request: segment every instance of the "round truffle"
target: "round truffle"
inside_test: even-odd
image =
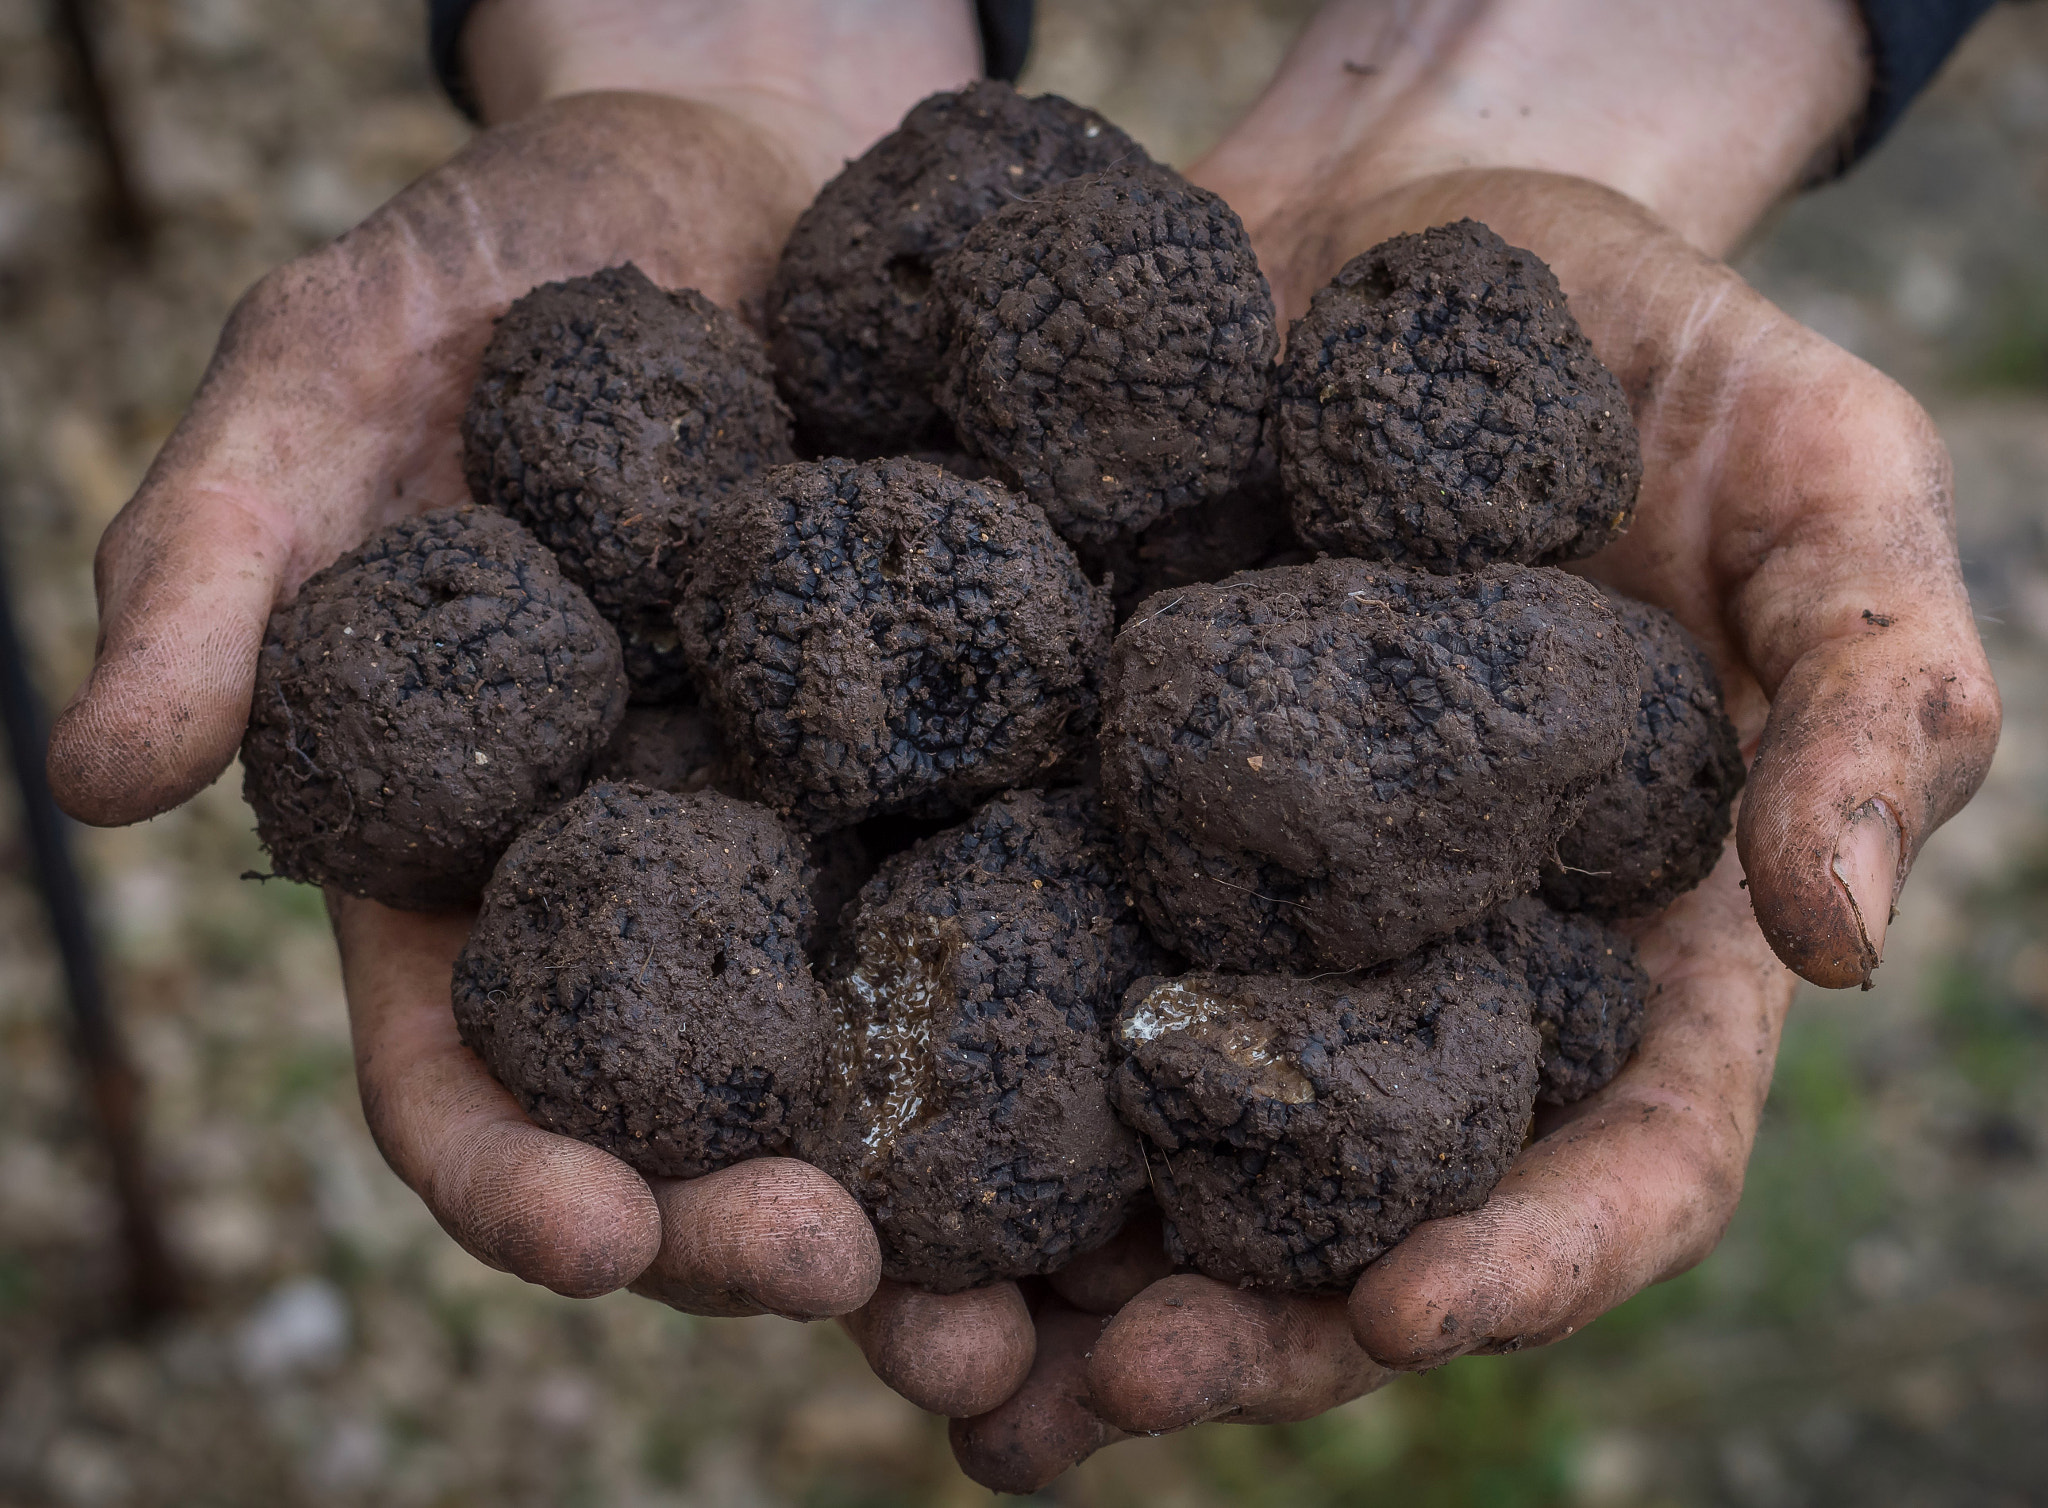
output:
[[[1591,350],[1548,266],[1532,252],[1509,246],[1483,224],[1467,220],[1390,240],[1350,260],[1291,328],[1275,406],[1283,473],[1300,536],[1312,546],[1451,572],[1498,562],[1551,563],[1590,554],[1620,534],[1632,519],[1641,469],[1637,435],[1621,386]]]
[[[533,817],[574,795],[626,707],[618,636],[530,533],[500,513],[464,506],[437,510],[391,524],[308,580],[268,621],[242,753],[244,791],[277,874],[409,909],[436,909],[474,902],[513,835]]]
[[[1171,512],[1226,494],[1256,461],[1278,337],[1273,300],[1240,219],[1220,198],[1158,165],[1138,163],[1050,187],[983,220],[937,268],[930,296],[949,337],[934,400],[953,422],[962,443],[1042,507],[1065,538],[1089,545],[1137,533]]]
[[[710,713],[694,700],[673,703],[629,705],[615,733],[591,765],[590,780],[636,784],[677,794],[712,788],[724,788],[732,783],[724,742]]]
[[[1114,1116],[1108,1099],[1109,1053],[1103,1024],[1131,979],[1162,964],[1140,927],[1118,876],[1114,841],[1090,792],[1013,792],[988,803],[969,820],[886,862],[844,924],[829,989],[838,1018],[832,1106],[806,1156],[837,1177],[868,1208],[881,1241],[886,1276],[943,1292],[1051,1270],[1114,1235],[1146,1178],[1138,1141]]]
[[[735,495],[692,572],[677,623],[747,787],[760,799],[816,831],[849,824],[871,813],[951,814],[996,790],[1031,781],[1078,752],[1099,723],[1098,683],[1109,627],[1108,605],[1036,507],[993,484],[971,483],[927,463],[899,460],[859,463],[836,459],[779,468]]]
[[[694,290],[664,291],[630,264],[539,287],[514,303],[493,332],[463,423],[465,471],[475,500],[501,508],[532,529],[620,632],[634,696],[651,702],[674,698],[686,684],[672,624],[678,577],[702,535],[706,513],[736,483],[792,458],[789,416],[776,394],[765,348],[750,330]]]
[[[933,266],[987,215],[1050,184],[1145,156],[1133,141],[1099,115],[1055,96],[1023,97],[1003,82],[982,81],[958,92],[933,95],[912,109],[901,125],[827,183],[794,227],[769,287],[768,340],[780,380],[807,443],[818,453],[864,458],[946,441],[946,427],[928,395],[944,342],[927,317]]]
[[[1271,473],[1214,499],[1168,515],[1137,536],[1110,544],[1089,562],[1108,575],[1118,623],[1128,621],[1141,601],[1157,593],[1172,593],[1185,586],[1218,581],[1236,573],[1309,559],[1293,535],[1287,503]]]
[[[1114,1035],[1123,1055],[1111,1088],[1117,1110],[1156,1150],[1153,1186],[1166,1216],[1168,1250],[1175,1260],[1220,1280],[1313,1291],[1347,1289],[1361,1270],[1420,1223],[1480,1207],[1513,1160],[1530,1123],[1537,1083],[1538,1041],[1526,989],[1483,948],[1446,943],[1370,975],[1336,979],[1200,974],[1140,981],[1130,989]]]
[[[1465,935],[1487,947],[1507,969],[1524,979],[1534,1002],[1534,1021],[1542,1042],[1538,1100],[1555,1105],[1571,1104],[1606,1086],[1620,1072],[1641,1039],[1645,1005],[1655,988],[1640,964],[1634,942],[1593,918],[1562,913],[1531,897],[1518,897],[1489,913]]]
[[[1617,765],[1634,713],[1637,653],[1596,587],[1555,569],[1500,566],[1456,578],[1342,558],[1247,574],[1146,599],[1113,646],[1102,745],[1103,795],[1121,832],[1137,900],[1158,941],[1208,968],[1312,972],[1377,964],[1467,924],[1497,902],[1533,887],[1559,836],[1578,818],[1590,788]]]
[[[800,842],[763,808],[710,792],[676,795],[603,782],[519,834],[493,878],[476,925],[454,968],[453,1004],[462,1038],[539,1126],[608,1150],[647,1176],[696,1177],[741,1160],[785,1152],[795,1129],[815,1118],[830,1017],[804,954],[812,917]]]
[[[1736,732],[1724,709],[1719,679],[1699,643],[1673,618],[1661,609],[1609,592],[1609,603],[1638,646],[1644,665],[1635,721],[1620,768],[1593,790],[1581,820],[1560,839],[1556,860],[1544,868],[1543,892],[1553,905],[1613,920],[1656,912],[1699,884],[1718,862],[1732,825],[1732,806],[1746,778]]]

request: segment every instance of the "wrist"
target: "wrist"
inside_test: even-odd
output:
[[[961,87],[980,74],[980,40],[967,0],[478,0],[463,29],[459,54],[484,123],[500,124],[564,96],[601,91],[641,92],[690,99],[725,109],[781,142],[817,184],[891,128],[915,102],[936,91]]]
[[[1735,0],[1709,7],[1673,5],[1664,0],[1425,0],[1401,7],[1384,0],[1332,0],[1310,24],[1264,96],[1197,172],[1208,181],[1247,186],[1232,199],[1253,223],[1304,198],[1382,192],[1440,173],[1475,168],[1527,169],[1587,179],[1635,199],[1702,249],[1723,254],[1775,203],[1837,159],[1859,122],[1869,87],[1868,41],[1855,0]]]

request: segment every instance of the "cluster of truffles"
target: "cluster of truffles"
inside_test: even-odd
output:
[[[768,291],[764,328],[625,266],[533,290],[498,322],[462,428],[473,502],[394,524],[308,582],[270,621],[244,753],[246,788],[277,872],[402,908],[480,907],[453,983],[461,1036],[539,1125],[607,1149],[650,1176],[691,1178],[753,1156],[799,1156],[836,1177],[872,1216],[890,1277],[943,1292],[1056,1270],[1156,1202],[1174,1261],[1222,1280],[1335,1291],[1421,1222],[1481,1205],[1527,1138],[1537,1103],[1566,1104],[1604,1088],[1634,1051],[1652,988],[1616,922],[1650,913],[1699,882],[1720,854],[1743,769],[1709,662],[1673,619],[1555,568],[1612,541],[1630,522],[1640,468],[1628,407],[1541,260],[1471,221],[1395,238],[1347,263],[1286,337],[1238,216],[1087,109],[983,83],[929,100],[825,188],[793,231]]]

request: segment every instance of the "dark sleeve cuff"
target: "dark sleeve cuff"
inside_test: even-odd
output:
[[[1852,159],[1861,157],[1881,141],[1967,33],[1996,0],[1860,0],[1870,39],[1874,80],[1866,111],[1852,148]]]
[[[1029,50],[1036,0],[975,0],[982,41],[985,73],[988,77],[1014,82],[1022,71]],[[476,0],[428,0],[429,53],[434,72],[451,101],[471,120],[478,119],[475,102],[460,64],[459,45],[462,27]]]

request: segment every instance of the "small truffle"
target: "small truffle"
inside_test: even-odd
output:
[[[886,1276],[943,1292],[1051,1270],[1114,1235],[1146,1177],[1138,1141],[1113,1115],[1106,1090],[1111,1065],[1104,1025],[1130,979],[1163,963],[1138,924],[1118,876],[1114,841],[1090,792],[1013,792],[990,802],[966,822],[886,862],[844,925],[830,989],[839,1020],[832,1108],[807,1156],[845,1184],[870,1212],[882,1243]]]
[[[946,444],[946,427],[928,395],[944,342],[927,317],[933,265],[987,215],[1050,184],[1145,156],[1132,140],[1097,114],[1055,96],[1021,97],[1007,84],[985,80],[956,93],[935,94],[912,109],[901,125],[827,183],[793,228],[767,294],[769,342],[784,393],[796,413],[803,437],[816,453],[868,458],[925,444]]]
[[[1203,974],[1140,981],[1129,990],[1115,1036],[1123,1055],[1111,1089],[1118,1112],[1156,1149],[1154,1187],[1166,1216],[1169,1254],[1219,1280],[1316,1291],[1347,1289],[1360,1271],[1420,1223],[1480,1207],[1513,1160],[1530,1123],[1537,1082],[1538,1039],[1523,985],[1482,948],[1446,943],[1370,975],[1333,979]]]
[[[1543,893],[1559,909],[1587,912],[1610,920],[1643,915],[1660,909],[1699,884],[1719,860],[1732,824],[1732,806],[1746,778],[1736,732],[1724,710],[1719,679],[1701,647],[1675,619],[1661,609],[1609,592],[1610,604],[1635,641],[1645,663],[1635,723],[1619,770],[1593,790],[1581,819],[1560,841],[1556,860],[1544,868]]]
[[[927,463],[895,459],[859,464],[837,459],[782,467],[735,495],[690,577],[678,626],[746,785],[760,799],[815,831],[849,824],[871,814],[950,815],[995,791],[1033,780],[1078,752],[1099,723],[1098,684],[1109,628],[1108,606],[1036,507],[995,485],[968,482]]]
[[[1349,261],[1290,330],[1276,408],[1284,484],[1293,501],[1297,531],[1311,546],[1450,572],[1501,562],[1554,563],[1592,553],[1621,533],[1632,519],[1641,468],[1636,431],[1621,386],[1593,353],[1549,267],[1531,252],[1510,246],[1480,223],[1468,220],[1389,240]]]
[[[1555,1106],[1573,1103],[1606,1086],[1618,1074],[1641,1040],[1645,1005],[1655,988],[1641,967],[1633,941],[1590,917],[1564,914],[1529,896],[1502,904],[1462,935],[1487,947],[1505,967],[1524,979],[1534,1001],[1534,1020],[1543,1044],[1538,1099]]]
[[[493,511],[464,506],[437,510],[391,524],[309,580],[268,622],[242,754],[244,791],[277,874],[411,910],[473,903],[512,837],[533,817],[572,796],[625,710],[626,690],[617,635],[526,529]]]
[[[1119,623],[1127,621],[1144,598],[1196,584],[1216,582],[1236,573],[1308,560],[1293,533],[1287,504],[1274,475],[1242,485],[1223,496],[1168,515],[1137,536],[1097,552],[1093,564],[1110,576],[1113,601]]]
[[[1540,865],[1581,811],[1588,790],[1617,765],[1634,713],[1637,653],[1596,587],[1554,569],[1501,566],[1457,578],[1351,560],[1323,559],[1148,598],[1113,646],[1102,748],[1103,796],[1120,831],[1138,903],[1159,942],[1209,968],[1317,970],[1358,968],[1403,955],[1536,884]]]
[[[494,876],[454,974],[453,1003],[462,1038],[539,1126],[603,1148],[649,1176],[692,1178],[742,1160],[786,1151],[794,1129],[815,1118],[830,1016],[804,954],[812,919],[800,842],[763,808],[710,792],[678,796],[630,785],[599,784],[520,834]]]
[[[541,286],[514,303],[493,332],[463,423],[466,475],[475,500],[501,508],[532,529],[620,632],[634,696],[645,701],[671,700],[687,685],[673,635],[677,578],[701,538],[706,512],[736,483],[792,458],[789,416],[775,392],[766,352],[753,332],[694,290],[663,291],[628,263],[592,275]]]
[[[1135,534],[1168,514],[1223,495],[1240,482],[1257,458],[1278,336],[1273,300],[1241,221],[1219,197],[1154,164],[1140,163],[1052,186],[983,220],[937,268],[930,297],[949,338],[934,397],[965,445],[1041,506],[1065,538],[1091,546]]]
[[[730,785],[731,777],[724,742],[708,710],[692,700],[672,703],[630,705],[612,738],[599,753],[590,770],[590,780],[640,784],[654,789],[678,794]]]

